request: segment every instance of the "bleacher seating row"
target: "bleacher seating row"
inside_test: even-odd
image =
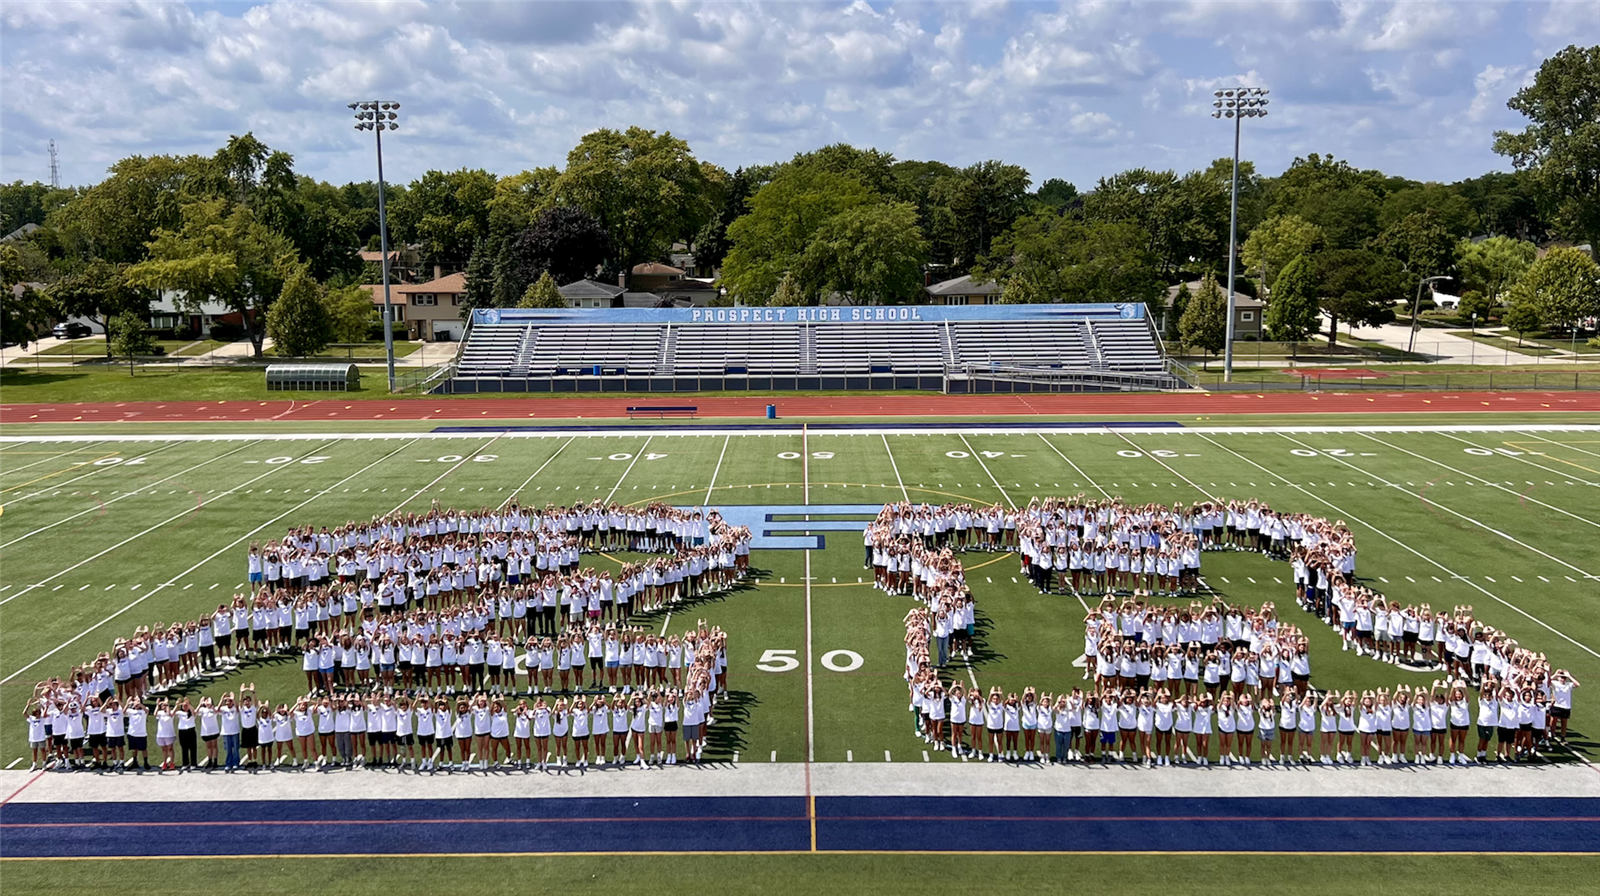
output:
[[[1146,320],[956,320],[872,322],[774,322],[725,327],[668,322],[586,322],[569,318],[555,321],[474,324],[457,362],[456,377],[545,379],[601,376],[703,378],[740,377],[806,377],[949,376],[976,369],[1003,368],[1069,372],[1160,373],[1165,365],[1162,350]]]

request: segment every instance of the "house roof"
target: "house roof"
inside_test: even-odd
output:
[[[403,294],[460,293],[465,293],[465,273],[459,272],[441,278],[423,283],[391,285],[391,289]]]
[[[564,298],[571,299],[588,299],[599,298],[610,299],[627,292],[623,287],[611,284],[604,283],[590,279],[584,279],[558,287],[559,291]]]
[[[994,280],[976,281],[968,274],[960,277],[933,284],[925,288],[926,293],[935,296],[964,295],[998,295],[1001,291],[1000,285]]]
[[[1263,307],[1265,303],[1257,299],[1235,290],[1234,297],[1234,305],[1236,309],[1241,308],[1249,309]],[[1165,299],[1165,304],[1170,306],[1177,295],[1180,285],[1176,284],[1167,288]],[[1188,286],[1191,295],[1197,292],[1201,285],[1201,281],[1194,281],[1184,284]]]
[[[632,268],[632,275],[681,275],[685,272],[681,269],[654,262],[649,262],[636,265]]]

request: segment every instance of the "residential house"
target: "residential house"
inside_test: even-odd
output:
[[[629,276],[620,284],[641,292],[652,292],[672,287],[684,279],[686,273],[682,269],[654,262],[646,262],[634,266]]]
[[[1236,341],[1242,340],[1249,341],[1263,339],[1265,302],[1236,291],[1234,295],[1234,335]],[[1179,285],[1174,285],[1167,288],[1161,320],[1157,321],[1157,329],[1164,333],[1169,332],[1166,317],[1179,290]],[[1186,284],[1192,297],[1198,292],[1202,281],[1194,281]]]
[[[151,303],[149,310],[149,325],[155,329],[162,330],[187,331],[208,336],[212,327],[219,323],[242,327],[244,322],[243,315],[222,302],[215,300],[202,301],[197,308],[180,304],[186,293],[182,290],[172,290],[162,289]],[[97,333],[101,331],[101,326],[85,319]]]
[[[464,333],[465,325],[461,312],[462,299],[465,292],[465,276],[463,272],[440,277],[440,270],[436,266],[434,279],[424,283],[391,283],[390,291],[395,321],[405,323],[409,338],[434,341],[458,341]],[[384,298],[382,284],[362,284],[371,293],[381,315]]]
[[[420,247],[416,245],[405,245],[390,247],[390,275],[391,283],[400,282],[414,282],[423,275]],[[383,257],[382,250],[361,250],[358,254],[364,264],[379,265]]]
[[[977,281],[968,274],[960,277],[925,286],[925,292],[931,305],[986,305],[999,303],[1001,290],[1000,285],[994,280]]]

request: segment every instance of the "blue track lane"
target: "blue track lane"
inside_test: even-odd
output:
[[[804,851],[811,848],[810,820],[802,797],[710,797],[366,801],[244,801],[179,803],[16,803],[0,808],[0,854],[6,857],[683,851]],[[818,850],[945,851],[1600,852],[1600,800],[1529,798],[1050,798],[818,797],[815,806]]]

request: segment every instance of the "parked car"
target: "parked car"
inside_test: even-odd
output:
[[[74,339],[92,336],[92,330],[88,325],[77,322],[63,322],[56,325],[52,331],[53,337],[61,339]]]

